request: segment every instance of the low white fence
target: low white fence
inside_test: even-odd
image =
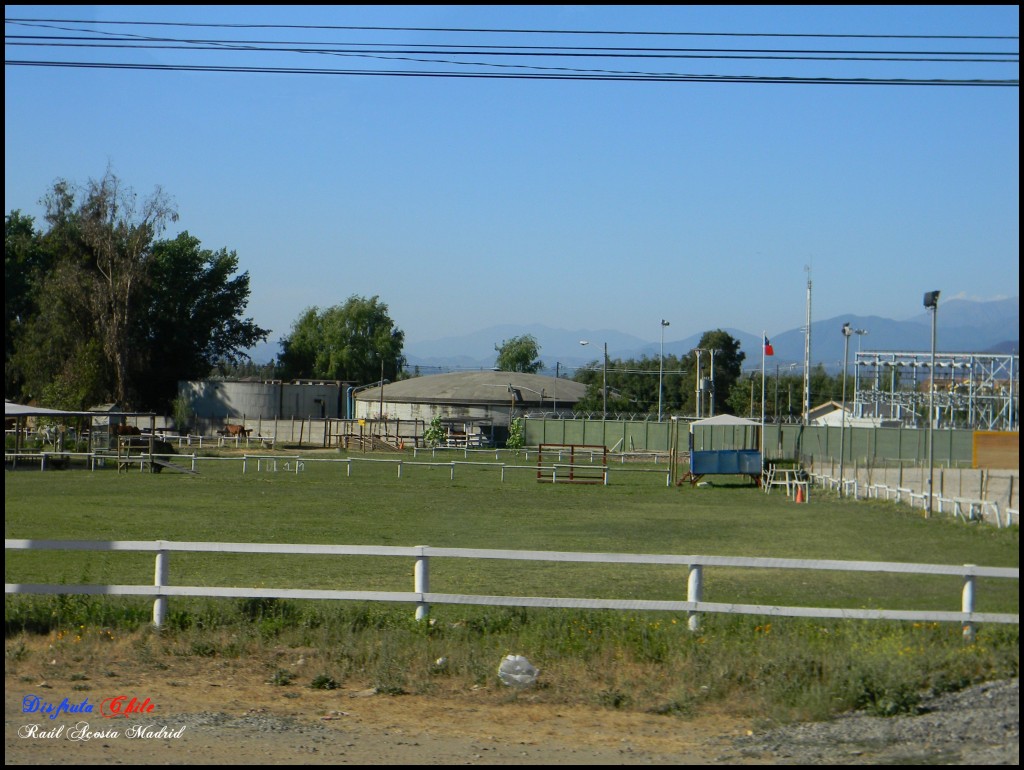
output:
[[[5,539],[6,550],[130,551],[156,553],[154,585],[5,584],[6,594],[80,594],[154,596],[153,624],[160,628],[166,617],[168,596],[349,600],[415,603],[417,620],[425,618],[431,604],[454,604],[562,608],[688,612],[690,629],[698,630],[700,612],[820,618],[910,620],[921,622],[955,622],[962,625],[965,636],[973,639],[976,623],[1019,624],[1019,614],[975,612],[976,579],[980,577],[1019,580],[1019,569],[976,566],[709,556],[473,549],[420,546],[411,547],[298,544],[143,541],[65,541]],[[764,569],[792,569],[958,576],[962,579],[960,611],[909,610],[803,607],[705,602],[703,598],[704,568],[729,567]],[[686,601],[508,596],[435,593],[430,591],[430,560],[434,558],[457,558],[619,564],[675,565],[688,567]],[[169,559],[171,552],[194,552],[406,557],[414,560],[412,592],[184,586],[168,585]]]
[[[150,454],[144,450],[135,449],[132,454],[118,455],[109,453],[35,452],[9,453],[4,457],[15,467],[18,463],[38,463],[40,470],[57,467],[76,457],[93,470],[117,464],[119,469],[136,468],[140,471],[148,471],[151,458],[160,461],[162,468],[180,471],[199,472],[201,463],[219,462],[238,463],[243,474],[251,472],[283,472],[298,473],[313,464],[332,464],[346,466],[346,476],[351,476],[353,466],[361,463],[390,465],[396,469],[397,478],[402,478],[403,467],[439,467],[449,469],[450,477],[454,481],[456,467],[480,467],[499,471],[502,483],[509,471],[529,471],[534,473],[543,470],[552,475],[554,481],[569,483],[572,479],[571,471],[578,469],[601,470],[603,484],[607,486],[613,466],[615,474],[656,474],[664,477],[665,486],[671,486],[671,468],[633,468],[624,461],[616,465],[596,465],[555,462],[543,466],[485,460],[422,460],[398,458],[352,457],[328,457],[296,454],[268,453],[215,456],[203,456],[195,454]],[[528,461],[530,452],[523,451],[522,460]],[[436,457],[435,450],[424,450],[432,457]],[[489,456],[496,450],[484,450]],[[421,455],[413,452],[413,458]]]
[[[884,499],[928,509],[928,494],[909,487],[893,487],[878,483],[865,483],[857,478],[837,478],[827,474],[808,472],[810,479],[819,487],[832,490],[852,499],[869,498]],[[932,498],[932,510],[940,514],[947,513],[966,521],[978,520],[993,523],[998,527],[1019,525],[1019,510],[1010,508],[1001,509],[997,501],[987,499],[955,496],[946,498],[937,492]]]

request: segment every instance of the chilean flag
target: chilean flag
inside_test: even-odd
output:
[[[774,352],[773,348],[769,340],[766,335],[763,335],[763,347],[765,356],[773,356]]]

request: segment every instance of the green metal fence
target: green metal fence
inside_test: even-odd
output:
[[[821,460],[840,457],[840,441],[845,441],[845,459],[869,465],[897,461],[913,464],[926,462],[928,458],[928,430],[912,428],[837,427],[790,425],[765,425],[762,450],[767,458],[792,458],[811,456]],[[579,420],[531,418],[524,421],[526,445],[553,444],[597,444],[618,452],[668,452],[673,435],[670,421]],[[758,448],[758,426],[697,426],[693,426],[693,448],[706,450]],[[971,467],[974,431],[958,429],[936,429],[933,433],[933,456],[936,464],[948,467]],[[677,452],[690,449],[690,424],[680,421],[675,437]]]

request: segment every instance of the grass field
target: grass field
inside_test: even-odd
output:
[[[307,461],[301,473],[241,472],[241,460],[200,462],[200,475],[19,470],[5,473],[5,538],[311,543],[768,557],[1019,566],[1018,528],[1000,529],[933,517],[888,502],[846,501],[816,493],[809,505],[797,505],[777,491],[768,496],[740,477],[713,477],[710,487],[666,487],[664,474],[630,471],[665,467],[637,464],[613,467],[609,485],[539,484],[529,469],[500,474],[499,465],[457,465],[454,481],[449,467],[404,463],[400,479],[393,463],[355,462],[349,476],[346,465]],[[332,664],[333,678],[403,679],[398,689],[424,686],[408,659],[424,660],[424,672],[440,648],[457,661],[466,683],[493,677],[492,655],[526,648],[570,680],[600,661],[616,670],[602,687],[582,688],[600,703],[600,692],[628,692],[630,705],[649,708],[684,702],[711,686],[724,697],[752,675],[751,665],[774,671],[771,703],[804,714],[879,702],[861,669],[882,667],[899,692],[1017,674],[1017,627],[984,627],[968,655],[957,628],[905,623],[804,621],[782,618],[706,617],[699,636],[685,631],[685,619],[668,614],[435,607],[433,632],[425,634],[412,620],[412,606],[338,606],[333,603],[171,599],[171,612],[183,644],[229,652],[215,628],[243,624],[257,648],[269,635],[315,646],[344,637],[349,656]],[[959,610],[960,584],[956,578],[856,573],[706,568],[704,598],[708,602],[845,607]],[[431,564],[431,589],[435,592],[675,600],[686,598],[686,567],[628,566],[436,559]],[[171,557],[171,584],[412,591],[412,560],[386,557],[267,556],[175,553]],[[8,582],[151,583],[153,555],[11,551],[4,570]],[[53,633],[78,621],[143,628],[149,609],[142,600],[7,597],[7,638],[27,628]],[[977,611],[1019,613],[1017,580],[979,580]],[[389,664],[375,663],[384,644]],[[720,655],[709,659],[709,639]]]

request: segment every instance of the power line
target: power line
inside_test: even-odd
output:
[[[184,72],[208,72],[238,74],[278,74],[301,75],[368,76],[524,80],[578,80],[591,81],[786,84],[924,86],[1019,87],[1019,80],[965,79],[873,78],[802,77],[772,76],[666,74],[625,73],[621,74],[551,73],[514,73],[387,70],[355,70],[312,68],[252,67],[209,65],[181,65],[54,61],[36,60],[5,60],[5,66],[12,66]]]
[[[171,40],[140,43],[134,38],[59,38],[62,42],[38,42],[55,38],[30,38],[26,36],[7,36],[5,44],[14,46],[60,48],[105,48],[119,50],[190,50],[322,54],[410,54],[448,56],[486,55],[516,57],[548,57],[657,59],[702,59],[840,61],[979,63],[1019,63],[1019,58],[990,58],[996,56],[1016,56],[1011,52],[965,52],[897,51],[891,52],[851,51],[759,49],[629,49],[526,47],[486,47],[476,46],[469,50],[456,50],[425,45],[406,48],[383,48],[384,44],[349,44],[363,47],[355,48],[339,48],[327,43],[209,40],[195,41]],[[298,46],[320,46],[315,48]]]
[[[900,51],[803,48],[652,48],[648,47],[444,45],[368,43],[306,43],[293,41],[189,39],[96,31],[59,27],[72,35],[8,35],[4,41],[9,46],[130,50],[177,50],[243,53],[275,53],[362,58],[456,67],[462,70],[340,69],[322,68],[177,64],[119,63],[95,61],[5,60],[5,66],[23,66],[252,74],[280,74],[460,78],[633,81],[664,82],[970,86],[1018,87],[1017,79],[887,77],[883,78],[770,76],[699,74],[546,66],[537,63],[464,60],[468,56],[507,58],[530,57],[533,62],[551,58],[799,61],[804,62],[966,63],[1013,64],[1019,60],[1015,52],[951,51]],[[779,33],[681,33],[557,30],[521,30],[303,25],[207,24],[184,22],[155,22],[11,19],[7,23],[52,28],[56,24],[66,24],[246,29],[309,29],[375,31],[424,31],[550,34],[681,35],[698,36],[909,39],[1015,39],[1009,36],[790,35]],[[508,70],[504,72],[468,71],[468,67]]]
[[[162,26],[196,28],[245,29],[307,29],[361,31],[437,32],[496,34],[532,34],[665,36],[803,38],[842,39],[882,39],[1019,40],[1019,36],[1001,35],[919,35],[865,34],[797,33],[704,32],[682,31],[563,30],[547,29],[428,27],[329,25],[214,23],[108,20],[48,19],[5,17],[5,23],[60,23],[147,26]]]

